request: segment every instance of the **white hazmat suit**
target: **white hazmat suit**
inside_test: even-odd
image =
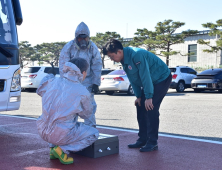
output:
[[[81,84],[83,77],[78,67],[70,62],[66,62],[63,68],[63,78],[55,78],[53,74],[50,74],[43,78],[38,89],[36,93],[42,97],[42,114],[37,120],[37,125],[38,131],[41,137],[46,141],[50,143],[50,147],[57,145],[66,153],[70,153],[67,151],[78,151],[83,149],[95,142],[98,138],[99,133],[97,129],[91,126],[92,124],[77,122],[78,116],[84,119],[89,118],[93,113],[93,107],[91,101],[91,95],[86,88]]]
[[[76,58],[81,58],[85,59],[88,63],[89,67],[87,71],[87,76],[83,83],[83,84],[88,90],[91,94],[91,101],[93,105],[93,112],[92,116],[88,119],[84,119],[86,123],[90,122],[94,125],[96,125],[95,116],[95,114],[97,106],[94,98],[94,94],[90,92],[92,92],[92,85],[94,84],[99,86],[101,81],[101,76],[102,62],[101,58],[100,53],[96,45],[91,41],[89,41],[89,43],[86,49],[84,50],[79,47],[76,42],[76,38],[66,44],[63,48],[60,54],[59,63],[60,76],[63,77],[64,72],[63,71],[64,64],[71,59]],[[75,37],[77,37],[81,34],[85,34],[89,37],[90,36],[90,32],[88,26],[83,22],[81,22],[78,26],[75,32]]]

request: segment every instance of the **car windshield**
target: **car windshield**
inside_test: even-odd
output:
[[[13,10],[11,2],[12,1],[0,0],[0,44],[4,44],[17,45],[17,36],[15,22],[14,15],[12,10]]]
[[[105,75],[111,72],[112,71],[114,70],[102,70],[101,75]]]
[[[123,70],[115,70],[111,72],[107,75],[126,75],[125,71]]]
[[[176,72],[176,68],[169,68],[172,73]]]
[[[40,69],[40,67],[30,67],[28,68],[24,68],[23,71],[25,73],[37,73]]]
[[[44,73],[48,73],[52,68],[53,67],[46,67],[44,71]],[[59,72],[59,68],[54,68],[56,73],[57,74],[61,74]]]
[[[221,72],[222,72],[222,69],[208,69],[210,70],[206,70],[198,74],[199,75],[215,75]]]
[[[15,21],[12,4],[11,5],[11,0],[0,0],[0,65],[15,65],[19,64],[19,60],[18,49],[14,49],[14,46],[18,47],[17,33],[16,28]]]

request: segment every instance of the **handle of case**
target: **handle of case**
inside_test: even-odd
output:
[[[110,151],[112,149],[110,147],[106,147],[108,148],[106,149]]]
[[[102,149],[97,150],[101,153],[103,152]]]

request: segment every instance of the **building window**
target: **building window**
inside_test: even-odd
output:
[[[197,60],[197,44],[193,44],[195,45],[188,45],[188,54],[190,54],[188,57],[188,62],[196,62]]]

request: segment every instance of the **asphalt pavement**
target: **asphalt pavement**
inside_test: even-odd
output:
[[[212,92],[194,93],[192,89],[187,89],[182,93],[178,93],[174,90],[170,89],[167,94],[162,103],[160,111],[160,130],[159,130],[161,134],[166,134],[182,136],[218,141],[222,141],[222,135],[221,131],[222,127],[222,110],[221,108],[222,94],[217,92]],[[95,97],[97,104],[96,120],[98,125],[116,127],[130,129],[138,129],[136,118],[136,109],[134,105],[135,96],[129,96],[125,94],[121,93],[117,93],[111,96],[102,93],[102,94],[95,95]],[[16,111],[0,112],[0,114],[4,114],[24,116],[29,117],[37,117],[41,115],[41,98],[36,93],[30,92],[22,92],[22,100],[20,109]]]
[[[117,128],[97,127],[100,133],[112,135],[116,135],[116,137],[108,140],[106,138],[100,139],[104,142],[97,142],[97,144],[90,147],[88,151],[90,155],[95,154],[98,158],[91,158],[73,153],[69,154],[69,157],[73,157],[75,163],[68,165],[62,165],[58,159],[49,160],[49,156],[50,150],[48,145],[39,135],[36,126],[36,121],[30,118],[6,115],[0,115],[0,148],[2,157],[0,165],[0,170],[74,170],[126,170],[130,169],[135,170],[139,169],[140,170],[217,170],[221,169],[222,151],[222,142],[187,138],[185,139],[181,137],[169,135],[160,135],[158,142],[158,151],[148,152],[140,152],[138,148],[128,148],[127,145],[134,142],[137,137],[137,133],[136,131]]]

